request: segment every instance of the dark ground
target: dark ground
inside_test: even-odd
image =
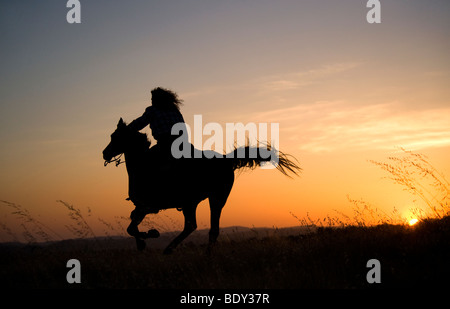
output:
[[[20,244],[0,244],[0,268],[1,288],[37,288],[41,289],[54,288],[99,288],[202,289],[285,289],[321,288],[332,289],[412,287],[419,288],[440,287],[448,290],[450,274],[450,216],[440,220],[426,220],[412,227],[406,226],[382,225],[370,227],[320,228],[307,234],[298,232],[291,235],[275,232],[269,233],[251,232],[245,237],[219,237],[219,242],[210,255],[206,251],[206,239],[200,243],[188,240],[171,255],[162,255],[162,246],[153,246],[152,240],[147,240],[147,249],[143,252],[136,251],[133,238],[113,238],[68,240],[52,243],[28,245]],[[81,264],[81,284],[69,284],[66,280],[67,269],[66,264],[69,259],[78,259]],[[369,284],[365,278],[369,269],[366,264],[369,259],[378,259],[381,265],[381,283]],[[173,235],[165,235],[167,242]]]

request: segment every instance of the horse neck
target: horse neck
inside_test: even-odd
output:
[[[125,152],[124,153],[126,167],[129,174],[137,171],[143,168],[143,166],[145,162],[145,153],[146,153],[145,149],[132,149]]]

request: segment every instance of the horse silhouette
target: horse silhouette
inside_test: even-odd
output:
[[[216,242],[219,234],[219,222],[222,210],[231,191],[234,181],[234,171],[245,168],[253,169],[265,162],[272,162],[279,171],[288,176],[288,171],[296,175],[301,170],[287,155],[274,149],[269,145],[264,145],[265,149],[246,146],[239,148],[235,147],[233,154],[229,154],[221,158],[203,155],[206,153],[192,147],[193,151],[200,152],[201,156],[194,156],[194,158],[159,158],[152,150],[146,134],[130,129],[121,117],[116,130],[112,133],[110,142],[103,152],[103,157],[106,165],[115,161],[116,165],[121,164],[119,155],[124,155],[126,167],[129,178],[129,198],[136,207],[130,214],[131,222],[127,229],[128,233],[135,238],[138,250],[143,250],[146,246],[144,239],[159,237],[159,232],[154,229],[144,232],[139,231],[138,226],[148,213],[156,213],[163,209],[176,208],[182,211],[185,219],[184,230],[165,248],[164,253],[169,253],[197,228],[196,217],[196,208],[201,201],[208,198],[211,212],[210,218],[209,249]]]

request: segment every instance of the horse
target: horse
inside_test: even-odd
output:
[[[234,152],[221,157],[209,154],[205,156],[206,151],[197,150],[191,144],[192,150],[201,152],[192,158],[162,158],[157,156],[153,150],[156,146],[149,148],[151,144],[146,134],[130,129],[121,117],[115,131],[111,134],[110,142],[103,151],[104,166],[112,162],[116,162],[116,166],[122,163],[120,156],[124,155],[126,168],[129,180],[129,199],[136,206],[130,216],[131,222],[127,229],[128,234],[135,238],[138,250],[143,250],[146,245],[144,239],[159,237],[159,233],[155,228],[143,233],[139,231],[138,226],[147,214],[154,213],[171,208],[176,208],[184,214],[184,229],[165,249],[163,253],[168,254],[197,228],[196,217],[196,209],[201,200],[209,199],[210,214],[209,249],[215,244],[219,235],[219,223],[222,210],[227,200],[235,180],[234,176],[235,170],[246,169],[253,169],[265,162],[274,164],[279,171],[290,177],[288,171],[296,175],[301,169],[296,163],[289,159],[290,156],[274,149],[270,144],[266,144],[264,149],[256,147],[245,146],[240,148],[234,147]]]

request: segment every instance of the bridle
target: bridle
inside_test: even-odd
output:
[[[105,160],[104,165],[105,166],[106,166],[110,163],[116,162],[115,163],[116,167],[121,164],[126,162],[124,161],[122,161],[121,158],[123,154],[123,153],[119,155],[114,157],[110,160]]]

